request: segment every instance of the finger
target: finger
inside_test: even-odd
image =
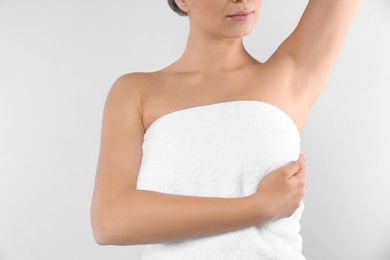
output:
[[[300,165],[300,169],[299,170],[294,176],[299,177],[303,177],[304,179],[305,175],[306,169],[305,159],[303,155],[301,154],[298,160],[297,159],[297,163]]]
[[[301,167],[299,163],[297,162],[299,161],[292,161],[289,163],[285,166],[284,165],[285,169],[285,173],[286,172],[288,176],[286,177],[290,178],[294,176],[294,175],[298,173]]]

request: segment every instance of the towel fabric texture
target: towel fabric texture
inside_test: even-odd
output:
[[[184,109],[165,115],[158,119],[149,127],[144,136],[142,161],[137,183],[137,189],[173,194],[206,197],[221,197],[228,198],[249,196],[255,192],[261,179],[268,173],[298,158],[300,153],[300,137],[298,129],[289,116],[277,107],[260,101],[245,100],[243,101],[232,101]],[[303,210],[303,202],[291,217],[278,220],[259,226],[222,234],[183,241],[146,245],[143,254],[143,260],[276,260],[304,260],[302,253],[302,239],[299,233],[300,229],[299,221]]]

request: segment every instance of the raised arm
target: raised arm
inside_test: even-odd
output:
[[[242,198],[207,198],[172,195],[136,189],[136,182],[142,157],[142,146],[144,130],[142,122],[140,92],[135,86],[143,85],[142,80],[136,80],[137,76],[126,76],[118,80],[110,91],[104,111],[101,145],[91,212],[92,224],[96,242],[103,245],[110,244],[122,245],[154,243],[181,240],[226,232],[262,224],[268,221],[291,215],[298,206],[303,193],[304,168],[302,158],[300,169],[294,162],[270,174],[261,183],[256,193],[248,197]]]
[[[358,4],[358,0],[310,0],[298,25],[291,35],[284,41],[270,59],[270,62],[289,68],[292,77],[292,87],[296,98],[309,109],[319,95],[324,86],[339,53],[349,28]]]

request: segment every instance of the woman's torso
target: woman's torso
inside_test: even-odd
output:
[[[288,78],[281,74],[277,74],[275,69],[264,64],[254,64],[226,73],[203,74],[199,72],[187,73],[169,69],[149,74],[141,74],[142,111],[141,112],[145,131],[142,162],[138,182],[138,188],[176,194],[203,196],[244,196],[250,194],[264,174],[297,158],[300,151],[299,136],[306,115],[290,98]],[[300,206],[295,215],[290,218],[262,227],[256,227],[217,236],[184,242],[150,245],[146,247],[144,259],[191,259],[202,259],[207,256],[213,259],[239,259],[231,252],[240,252],[241,259],[254,259],[259,256],[282,256],[274,259],[305,259],[301,254],[301,239],[299,233],[299,220],[302,209]],[[239,151],[229,144],[236,133],[227,131],[224,139],[215,140],[216,135],[208,135],[202,144],[215,142],[214,148],[205,148],[213,154],[206,155],[194,145],[193,140],[203,136],[195,133],[193,137],[190,130],[201,127],[201,131],[209,132],[208,126],[220,133],[225,127],[232,129],[229,125],[202,124],[202,111],[205,111],[206,122],[215,122],[216,117],[207,121],[209,109],[217,108],[215,116],[223,119],[228,114],[228,124],[234,124],[227,111],[222,111],[219,117],[218,108],[224,107],[228,108],[232,105],[237,105],[238,114],[236,120],[238,125],[241,117],[246,117],[246,112],[241,110],[250,107],[246,127],[250,130],[245,137],[236,139],[236,145],[252,147],[244,150],[237,165],[231,165],[230,183],[220,189],[221,193],[208,193],[203,191],[210,190],[200,176],[199,186],[193,185],[193,176],[202,172],[220,172],[224,170],[211,161],[206,165],[196,168],[199,164],[194,157],[212,158],[223,161],[226,156],[238,157],[229,151]],[[251,116],[264,109],[269,112],[254,128],[251,124]],[[263,120],[273,121],[273,116],[280,117],[281,121],[276,120],[274,128],[263,127]],[[191,165],[194,172],[187,169],[185,175],[180,175],[183,160],[188,160],[186,166]],[[205,182],[211,184],[223,179],[224,175],[218,174]],[[200,111],[201,115],[195,120],[191,120],[190,111]],[[235,187],[238,182],[244,192],[235,194],[231,187]],[[291,248],[291,254],[279,251],[278,248]],[[166,125],[164,122],[177,118],[178,114],[180,120]],[[246,152],[253,155],[251,159],[245,160]],[[246,175],[233,175],[239,171],[246,171]],[[221,146],[225,148],[226,155],[219,153]],[[236,245],[238,250],[229,252],[229,248]],[[261,245],[262,235],[269,238],[264,238],[267,243]],[[280,144],[274,143],[275,139],[285,140]],[[190,187],[195,188],[199,193],[191,193]],[[181,119],[190,121],[180,124]],[[246,258],[241,252],[248,252]],[[182,150],[186,147],[192,147],[188,150]],[[277,153],[278,149],[286,152]],[[211,170],[210,165],[217,166]],[[261,143],[266,144],[259,149]],[[214,250],[209,248],[220,246]],[[157,177],[157,173],[164,173]],[[221,157],[215,158],[218,153]],[[249,187],[246,183],[252,183]],[[200,248],[206,248],[203,252]]]

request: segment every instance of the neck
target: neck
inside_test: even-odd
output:
[[[208,35],[201,35],[190,32],[186,48],[181,58],[176,63],[181,70],[202,72],[207,73],[225,72],[229,70],[235,69],[247,64],[256,62],[247,52],[244,48],[242,38],[224,39],[222,38],[212,37]]]

